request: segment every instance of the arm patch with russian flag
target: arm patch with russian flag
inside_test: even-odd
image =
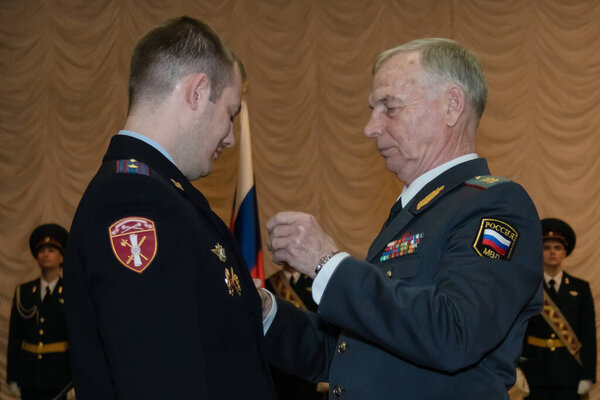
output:
[[[511,256],[519,236],[518,231],[505,222],[497,219],[489,218],[483,218],[477,235],[473,247],[477,253],[482,257],[488,257],[494,259],[509,260]]]

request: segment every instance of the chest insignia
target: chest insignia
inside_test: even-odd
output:
[[[430,193],[418,203],[417,208],[417,210],[419,210],[426,205],[432,201],[445,187],[446,186],[442,185]]]
[[[227,259],[224,247],[221,244],[217,243],[214,248],[214,249],[210,250],[218,257],[221,262],[226,262]]]
[[[399,239],[388,243],[381,256],[379,261],[386,261],[401,256],[408,254],[412,254],[416,252],[421,241],[424,236],[424,233],[419,233],[417,234],[410,234],[404,235]]]
[[[578,296],[578,292],[576,291],[569,291],[569,294],[574,297]]]
[[[519,235],[516,229],[501,220],[489,218],[483,218],[473,246],[478,255],[494,259],[509,260],[511,256]]]
[[[140,274],[146,270],[154,259],[157,251],[157,238],[155,225],[153,221],[142,217],[126,217],[115,222],[108,228],[112,250],[118,261],[125,267]]]
[[[225,283],[227,287],[229,296],[234,296],[235,292],[240,297],[242,292],[240,283],[239,278],[232,268],[225,268]]]

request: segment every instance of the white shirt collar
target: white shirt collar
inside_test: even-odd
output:
[[[135,138],[144,142],[156,149],[174,164],[175,164],[173,157],[158,143],[154,140],[148,137],[133,131],[125,130],[120,130],[118,134],[120,135],[129,136]]]
[[[427,172],[416,179],[409,185],[404,187],[401,196],[402,205],[404,208],[420,190],[430,182],[447,170],[462,163],[478,158],[477,153],[471,153],[464,155],[447,162]]]
[[[49,287],[50,291],[50,293],[53,293],[59,279],[58,277],[54,280],[50,282],[45,281],[43,278],[40,278],[41,282],[41,285],[40,296],[42,300],[46,294],[46,288]]]
[[[560,286],[562,281],[563,271],[561,270],[560,272],[553,277],[544,272],[544,278],[545,282],[549,287],[549,282],[552,278],[555,282],[555,290],[558,292]]]

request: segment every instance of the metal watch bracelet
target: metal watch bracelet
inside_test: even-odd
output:
[[[318,274],[325,264],[335,255],[339,253],[339,251],[337,250],[332,250],[327,253],[323,256],[321,257],[315,269],[315,274]]]

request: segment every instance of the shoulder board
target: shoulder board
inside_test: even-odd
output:
[[[117,174],[134,174],[150,176],[150,171],[149,167],[145,164],[134,159],[128,159],[126,160],[118,160],[114,161],[115,165],[115,170]]]
[[[477,176],[473,178],[466,181],[465,185],[479,188],[484,190],[497,185],[510,182],[511,180],[502,177],[498,177],[487,175],[483,176]]]

